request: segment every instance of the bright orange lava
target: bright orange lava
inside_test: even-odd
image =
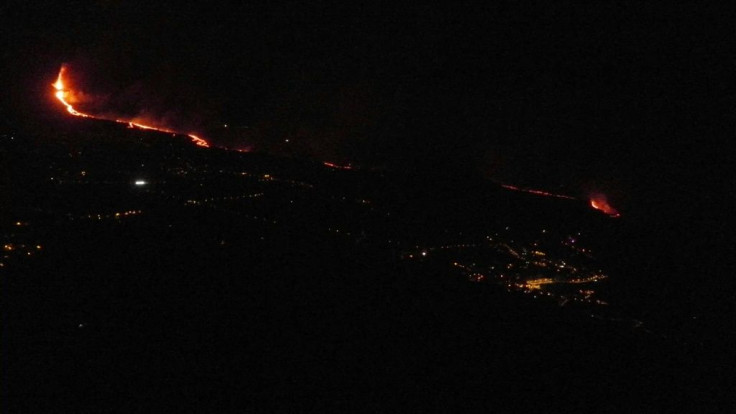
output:
[[[55,90],[55,96],[66,108],[69,113],[75,116],[113,121],[119,123],[128,124],[129,127],[151,130],[168,133],[177,134],[181,133],[171,130],[137,123],[130,120],[112,119],[103,118],[94,116],[77,111],[69,102],[69,98],[72,93],[70,89],[65,86],[64,77],[67,69],[66,66],[62,66],[58,75],[56,82],[52,84]],[[186,135],[198,146],[209,148],[210,146],[207,141],[191,133],[187,133]]]
[[[601,211],[611,217],[616,218],[620,217],[620,213],[608,203],[607,199],[605,195],[599,194],[593,194],[590,199],[590,204],[593,208]]]
[[[57,80],[53,85],[56,91],[55,94],[56,98],[63,104],[64,104],[68,112],[73,115],[83,117],[91,117],[90,115],[84,114],[77,111],[73,108],[71,104],[67,101],[70,91],[65,88],[63,80],[64,73],[66,72],[66,67],[62,66],[58,75]]]
[[[597,194],[593,194],[590,198],[590,204],[593,208],[601,211],[611,217],[616,218],[621,216],[619,212],[609,204],[605,195],[599,193]],[[550,193],[545,191],[532,189],[522,188],[516,186],[505,184],[501,184],[501,187],[510,190],[524,192],[536,195],[550,197],[575,200],[577,199],[575,197],[559,194]]]

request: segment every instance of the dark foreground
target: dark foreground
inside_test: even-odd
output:
[[[38,187],[16,195],[40,207],[26,211],[29,244],[43,243],[31,260],[14,260],[1,275],[3,412],[242,412],[399,411],[473,409],[528,412],[704,412],[728,409],[729,397],[699,348],[596,318],[579,309],[537,301],[507,292],[496,285],[473,282],[428,262],[402,262],[399,252],[369,234],[351,238],[333,231],[337,223],[373,219],[338,211],[325,194],[300,196],[266,187],[266,201],[244,198],[213,208],[178,197],[177,185],[194,198],[195,188],[234,189],[221,180],[209,187],[168,176],[166,191],[138,193],[107,189],[115,177],[66,190]],[[257,179],[238,189],[238,194],[261,194],[263,171],[257,171]],[[140,208],[141,213],[115,218],[114,203]],[[106,218],[84,217],[86,205],[111,214]],[[9,222],[4,234],[23,233]],[[371,226],[377,233],[388,234],[396,229]],[[284,185],[303,189],[304,182],[291,180]],[[290,209],[293,197],[302,208]]]

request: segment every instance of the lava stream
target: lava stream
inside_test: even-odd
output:
[[[590,196],[590,206],[595,209],[601,211],[611,217],[616,218],[621,216],[617,210],[609,204],[605,195],[597,193]],[[577,200],[577,198],[570,196],[559,194],[550,193],[545,191],[532,189],[522,188],[506,184],[501,184],[501,187],[510,190],[524,192],[536,195],[550,197],[574,200]]]
[[[69,89],[65,87],[64,79],[64,75],[66,71],[66,66],[62,66],[58,75],[56,82],[52,84],[55,90],[55,96],[66,108],[69,113],[74,116],[106,120],[126,124],[132,128],[137,128],[175,134],[182,134],[179,132],[167,129],[142,124],[127,120],[102,118],[80,112],[75,109],[68,100],[71,93]],[[187,136],[198,146],[209,148],[210,146],[207,141],[191,133],[186,133]]]
[[[90,115],[84,114],[77,111],[73,108],[71,104],[67,101],[67,97],[70,92],[64,87],[63,76],[66,71],[66,67],[62,66],[58,75],[57,80],[53,85],[56,91],[55,94],[56,98],[64,105],[69,113],[75,116],[86,117],[91,117]]]
[[[524,192],[528,193],[542,196],[558,198],[575,200],[576,198],[570,196],[558,194],[550,193],[545,191],[532,189],[520,188],[512,185],[502,184],[501,183],[501,187],[511,190],[516,191]]]
[[[346,165],[341,165],[325,161],[323,164],[324,165],[331,168],[337,169],[350,170],[353,168],[350,164]]]

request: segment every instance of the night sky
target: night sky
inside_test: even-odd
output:
[[[727,127],[733,111],[720,110],[734,98],[726,94],[725,81],[734,68],[726,34],[733,31],[720,10],[706,6],[654,8],[634,2],[606,2],[574,7],[532,6],[443,6],[385,7],[372,2],[356,5],[288,2],[282,5],[221,7],[214,4],[175,6],[123,1],[73,2],[7,2],[2,8],[2,61],[8,70],[3,110],[14,125],[33,125],[63,114],[47,89],[62,63],[69,64],[77,87],[94,98],[87,108],[92,112],[147,116],[163,120],[174,129],[202,132],[216,144],[435,176],[476,176],[583,197],[593,191],[604,191],[621,210],[646,215],[656,211],[700,210],[703,202],[716,204],[710,195],[726,191],[731,181],[716,178],[728,170],[728,157],[723,149],[734,128]]]

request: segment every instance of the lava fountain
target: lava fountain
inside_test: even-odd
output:
[[[64,105],[69,113],[75,116],[84,117],[90,117],[92,116],[76,111],[73,107],[68,101],[69,95],[72,93],[65,86],[63,79],[64,75],[66,71],[66,67],[62,66],[58,75],[57,80],[53,85],[54,89],[56,90],[55,95],[58,100]]]
[[[70,98],[73,96],[73,92],[66,85],[64,80],[67,69],[66,65],[62,65],[56,81],[52,85],[55,90],[55,96],[66,108],[69,113],[74,116],[112,121],[119,123],[126,124],[132,128],[137,128],[175,134],[187,135],[197,146],[209,148],[210,144],[204,139],[191,133],[183,133],[172,130],[143,124],[130,120],[116,119],[112,119],[95,116],[77,111],[70,102]]]

